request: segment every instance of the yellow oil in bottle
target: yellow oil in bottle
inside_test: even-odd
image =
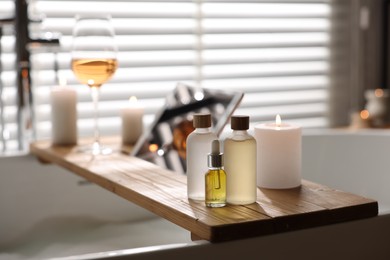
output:
[[[205,176],[205,203],[207,207],[224,207],[226,204],[226,174],[223,168],[223,155],[220,151],[220,145],[219,140],[213,140],[211,145],[212,151],[208,155],[208,167],[209,169]]]
[[[210,169],[207,173],[205,177],[206,190],[205,199],[206,206],[211,207],[222,207],[226,205],[226,175],[225,171],[221,168],[216,168],[214,169]]]

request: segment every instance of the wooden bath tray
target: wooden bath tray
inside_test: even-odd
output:
[[[258,189],[257,203],[244,206],[235,206],[229,205],[223,208],[206,208],[203,202],[195,202],[187,200],[186,183],[186,176],[167,170],[138,158],[132,157],[120,151],[109,155],[95,156],[77,153],[76,146],[67,147],[63,146],[51,146],[50,141],[38,141],[30,145],[30,151],[42,161],[53,163],[65,168],[82,177],[190,231],[193,239],[203,239],[213,242],[218,242],[271,234],[314,227],[377,216],[378,212],[378,203],[373,200],[304,180],[301,187],[293,189],[283,190]]]

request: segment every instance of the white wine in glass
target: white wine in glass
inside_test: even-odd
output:
[[[117,52],[117,48],[114,37],[115,33],[110,21],[110,17],[106,16],[98,16],[94,17],[90,16],[77,16],[75,26],[73,30],[72,59],[71,67],[77,79],[83,84],[87,85],[90,89],[94,107],[94,139],[93,144],[86,147],[82,147],[82,150],[94,154],[107,154],[111,153],[111,149],[100,144],[100,136],[98,122],[98,114],[99,92],[100,87],[110,79],[116,71],[118,64],[116,56]]]

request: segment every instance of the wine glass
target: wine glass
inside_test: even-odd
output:
[[[118,66],[116,55],[117,53],[117,47],[115,41],[115,35],[114,30],[111,24],[111,18],[108,16],[92,16],[76,16],[76,23],[73,32],[73,41],[71,53],[72,57],[71,67],[76,77],[82,84],[86,84],[90,89],[94,108],[94,139],[93,144],[86,147],[82,147],[82,152],[89,152],[95,155],[100,154],[108,154],[113,151],[108,147],[101,145],[100,140],[100,136],[98,122],[98,113],[99,93],[100,87],[112,77]]]

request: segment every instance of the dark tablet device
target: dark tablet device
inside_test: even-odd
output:
[[[186,138],[194,129],[192,125],[192,117],[194,113],[209,112],[212,117],[212,129],[215,134],[219,136],[235,110],[239,105],[244,95],[241,91],[230,91],[192,87],[182,83],[178,83],[174,91],[167,96],[164,107],[157,113],[153,122],[138,140],[133,149],[131,155],[141,158],[171,170],[182,173],[186,173]]]

